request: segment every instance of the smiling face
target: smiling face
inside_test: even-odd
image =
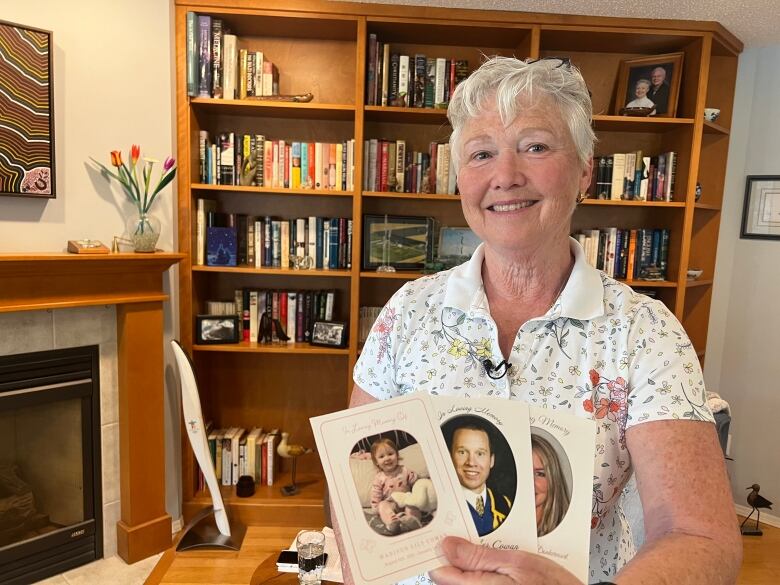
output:
[[[484,112],[464,125],[461,137],[461,164],[457,178],[465,217],[472,230],[490,247],[505,254],[530,253],[569,235],[571,219],[578,193],[588,189],[591,175],[591,164],[583,165],[578,158],[570,133],[555,104],[548,99],[540,99],[534,107],[523,108],[520,114],[506,129],[496,109],[494,98],[489,97]]]
[[[666,72],[665,68],[661,67],[656,67],[651,73],[651,80],[653,85],[657,87],[664,83],[666,76]]]
[[[376,466],[382,471],[386,473],[392,473],[398,466],[398,455],[397,451],[387,444],[382,444],[377,448],[373,458]]]
[[[486,431],[465,428],[456,430],[453,434],[451,456],[461,485],[477,493],[481,492],[488,478],[495,461],[494,456],[491,452],[488,437]]]
[[[636,83],[635,94],[636,98],[642,98],[646,96],[650,88],[650,84],[645,80],[641,80]]]
[[[534,483],[535,503],[536,519],[537,525],[541,522],[546,501],[548,494],[548,482],[546,469],[537,450],[533,448],[532,452],[533,458],[533,473]]]

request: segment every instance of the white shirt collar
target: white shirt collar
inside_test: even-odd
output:
[[[582,247],[575,239],[569,238],[571,251],[574,257],[574,266],[567,282],[558,299],[542,319],[549,320],[565,317],[576,319],[589,320],[604,314],[604,288],[600,272],[587,262]],[[467,262],[454,268],[447,282],[443,306],[457,309],[471,316],[481,312],[488,314],[488,304],[484,289],[481,272],[484,259],[484,244],[480,244]]]
[[[469,489],[461,485],[462,490],[465,498],[470,505],[476,509],[476,502],[478,497],[482,497],[483,504],[487,509],[488,505],[486,494],[486,485],[483,485],[483,489],[480,493],[476,493]]]

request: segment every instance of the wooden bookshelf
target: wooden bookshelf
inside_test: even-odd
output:
[[[743,44],[715,22],[612,18],[301,0],[281,4],[268,0],[175,0],[179,187],[179,246],[186,257],[179,270],[181,339],[194,358],[205,414],[217,427],[231,425],[277,427],[289,431],[294,442],[314,446],[307,418],[346,407],[351,387],[351,371],[359,353],[358,318],[360,306],[381,306],[406,281],[421,277],[421,272],[378,273],[361,269],[362,216],[368,214],[434,216],[442,226],[465,226],[457,195],[363,191],[363,141],[372,138],[405,139],[408,147],[423,151],[429,142],[446,140],[450,132],[444,109],[367,106],[365,85],[369,33],[374,33],[402,54],[468,59],[470,71],[479,65],[482,54],[526,57],[567,56],[581,69],[593,96],[598,155],[639,150],[649,154],[673,150],[679,154],[675,192],[670,202],[586,200],[575,212],[572,229],[619,227],[627,229],[662,228],[671,230],[667,281],[627,281],[630,286],[653,290],[684,324],[703,361],[706,342],[738,59]],[[353,249],[350,270],[301,271],[248,267],[226,268],[194,266],[195,203],[199,196],[217,199],[222,211],[289,218],[314,215],[353,218]],[[355,138],[355,191],[338,191],[206,185],[198,177],[198,130],[260,132],[270,139],[334,142]],[[231,298],[234,288],[337,289],[338,319],[349,323],[349,346],[344,349],[315,348],[307,345],[242,344],[218,346],[193,345],[193,323],[208,299]],[[239,47],[263,52],[280,67],[280,93],[315,93],[309,104],[188,97],[186,87],[186,13],[190,11],[221,17],[239,38]],[[677,118],[632,118],[613,115],[619,63],[624,59],[678,51],[685,53]],[[312,513],[322,495],[322,471],[316,455],[300,459],[298,470],[315,483],[304,495],[283,499],[276,487],[259,489],[255,497],[239,501],[228,488],[224,493],[230,506],[253,523],[319,525]],[[183,447],[183,498],[186,518],[209,501],[195,490],[196,467],[186,441]],[[704,122],[704,107],[719,107],[722,113],[716,122]],[[688,268],[703,268],[706,279],[686,281]],[[702,186],[702,200],[695,202],[696,182]]]

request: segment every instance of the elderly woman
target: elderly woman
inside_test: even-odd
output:
[[[568,509],[570,498],[568,488],[558,455],[550,443],[540,435],[532,434],[531,439],[532,458],[537,530],[537,536],[543,536],[553,531],[562,521]]]
[[[466,221],[483,242],[466,264],[404,285],[383,308],[355,368],[351,406],[422,390],[448,395],[491,396],[498,400],[520,400],[598,421],[591,529],[589,582],[733,584],[741,561],[741,547],[728,483],[710,412],[704,406],[704,387],[697,357],[681,325],[662,303],[638,294],[589,265],[578,243],[569,236],[574,209],[590,183],[594,140],[589,93],[579,71],[558,59],[546,59],[530,62],[498,57],[489,60],[458,86],[449,107],[452,153]],[[552,561],[532,553],[491,550],[450,537],[442,544],[452,564],[431,574],[439,583],[516,583],[575,584],[579,580]],[[622,488],[635,473],[644,510],[646,541],[637,552],[622,507]]]

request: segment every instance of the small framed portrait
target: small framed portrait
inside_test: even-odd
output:
[[[312,332],[311,345],[342,348],[347,346],[347,332],[348,330],[346,322],[324,321],[316,321],[313,325]]]
[[[614,114],[671,117],[676,117],[684,53],[680,52],[625,60],[621,62],[618,80]]]
[[[439,238],[437,254],[437,258],[447,258],[466,259],[470,258],[473,253],[481,242],[478,236],[468,227],[442,227],[439,233]]]
[[[747,179],[740,237],[744,239],[780,239],[780,176],[750,175]]]
[[[198,315],[196,318],[196,328],[195,335],[197,344],[227,344],[239,342],[239,322],[237,316],[221,315]]]
[[[374,270],[381,266],[389,266],[401,270],[421,270],[430,259],[433,235],[433,219],[428,217],[420,217],[381,215],[364,215],[362,265],[364,270]]]

